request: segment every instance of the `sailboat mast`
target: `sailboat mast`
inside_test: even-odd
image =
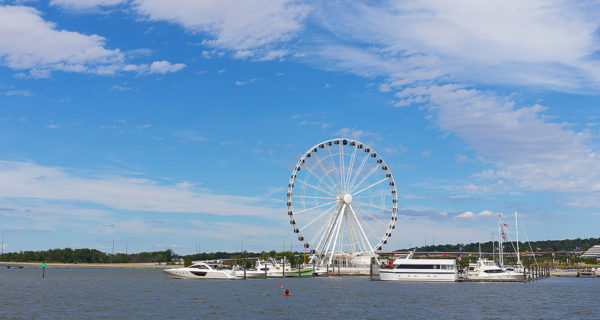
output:
[[[501,213],[498,213],[498,229],[500,237],[499,238],[499,251],[498,249],[499,257],[499,263],[502,268],[503,264],[503,237],[504,235],[502,225]]]
[[[517,257],[517,265],[521,265],[520,257],[519,244],[519,240],[518,221],[518,215],[516,209],[515,212],[515,220],[516,238],[516,247],[517,253],[516,251]]]

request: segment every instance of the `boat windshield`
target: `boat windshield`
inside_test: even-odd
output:
[[[488,273],[504,273],[505,271],[501,269],[495,269],[493,270],[486,270],[483,272]]]

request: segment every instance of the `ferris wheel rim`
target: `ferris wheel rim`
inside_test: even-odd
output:
[[[303,228],[307,228],[309,226],[299,226],[295,218],[303,211],[295,211],[293,197],[309,197],[300,195],[294,195],[294,189],[296,181],[302,183],[327,195],[327,197],[313,197],[329,201],[324,204],[318,206],[311,209],[329,206],[329,210],[333,209],[333,214],[330,218],[331,220],[342,203],[343,207],[339,209],[346,214],[346,205],[352,213],[357,224],[367,241],[372,252],[382,249],[382,245],[387,243],[397,220],[398,204],[397,194],[395,181],[390,169],[383,158],[371,147],[355,139],[345,138],[340,137],[323,141],[313,146],[303,153],[293,169],[289,180],[287,198],[288,216],[296,234],[298,234],[298,240],[304,243],[304,248],[311,248],[311,253],[318,254],[322,254],[314,244],[315,239],[308,240],[302,231]],[[302,170],[307,158],[310,158],[312,154],[333,145],[340,145],[340,147],[347,145],[355,147],[354,152],[360,148],[371,155],[364,158],[376,158],[377,164],[372,170],[380,168],[386,173],[385,178],[375,183],[378,184],[387,181],[390,187],[391,192],[383,195],[392,197],[391,216],[383,234],[374,245],[370,243],[359,221],[359,218],[354,210],[354,205],[350,205],[354,199],[355,203],[361,203],[359,194],[365,190],[349,190],[349,184],[355,185],[358,174],[354,177],[354,181],[343,180],[341,177],[338,182],[330,177],[327,171],[323,170],[327,177],[323,179],[317,175],[311,174],[321,182],[327,178],[334,186],[339,183],[339,187],[345,192],[343,194],[337,193],[333,189],[325,190],[317,186],[311,185],[303,181],[297,177],[298,172]],[[341,217],[340,220],[336,220],[338,231],[341,223]],[[328,212],[324,210],[321,216],[325,215]],[[311,171],[306,164],[305,169]],[[367,186],[363,189],[367,190],[371,186]],[[330,227],[333,222],[329,221],[328,224]],[[331,159],[333,156],[328,148]],[[364,183],[364,178],[358,185]],[[329,186],[326,182],[323,185]],[[340,156],[341,159],[343,151]]]

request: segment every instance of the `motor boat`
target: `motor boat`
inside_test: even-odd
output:
[[[162,270],[171,278],[180,279],[216,280],[219,279],[239,279],[233,271],[231,270],[221,268],[218,264],[210,264],[202,262],[198,262],[200,263],[195,263],[190,266],[182,268],[174,268]]]
[[[264,274],[266,270],[267,277],[289,277],[293,276],[296,271],[295,269],[291,268],[291,264],[287,262],[285,258],[284,258],[279,261],[271,258],[267,260],[258,260],[256,264],[256,270]]]
[[[468,280],[481,281],[521,281],[525,279],[525,273],[516,269],[505,268],[501,267],[494,262],[485,258],[480,258],[474,263],[470,263],[467,272],[466,277]]]
[[[515,225],[517,237],[517,241],[516,252],[517,262],[516,266],[506,266],[504,263],[504,254],[503,243],[506,238],[507,234],[504,227],[508,225],[503,222],[501,213],[498,213],[498,232],[500,236],[498,250],[499,264],[492,260],[489,260],[481,257],[481,248],[480,251],[480,256],[475,263],[469,263],[466,276],[467,279],[473,281],[521,281],[525,280],[525,272],[520,259],[518,235],[518,218],[516,210],[515,212]]]
[[[381,280],[406,281],[411,281],[452,282],[458,280],[458,271],[455,259],[413,259],[414,251],[403,259],[397,259],[387,268],[379,268],[379,276]]]

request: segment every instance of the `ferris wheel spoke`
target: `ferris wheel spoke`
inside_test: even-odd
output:
[[[382,219],[379,219],[371,214],[365,210],[364,210],[358,206],[355,206],[359,212],[360,213],[364,216],[367,216],[377,223],[381,226],[385,228],[387,228],[387,225],[380,220]]]
[[[325,186],[332,192],[335,193],[335,191],[332,186],[331,186],[320,178],[318,175],[314,174],[310,167],[306,165],[307,166],[304,166],[309,173],[316,178]]]
[[[371,227],[372,223],[370,221],[374,222],[375,223],[381,227],[387,229],[387,225],[380,220],[382,219],[379,219],[368,212],[359,207],[355,206],[354,208],[356,208],[360,215],[358,216],[364,223],[374,236],[376,237],[378,233]],[[372,220],[368,220],[367,217],[370,219]]]
[[[335,187],[337,185],[334,178],[331,177],[328,172],[323,165],[323,161],[324,159],[317,156],[315,156],[316,161],[323,172],[331,184],[332,190],[334,193],[336,192]]]
[[[389,179],[386,177],[382,179],[360,190],[352,194],[353,196],[361,193]]]
[[[384,212],[391,211],[391,209],[389,208],[380,207],[378,206],[366,203],[357,201],[353,201],[354,203],[359,204],[363,206],[371,207],[377,209],[382,210]]]
[[[315,218],[308,222],[306,225],[302,226],[302,227],[307,229],[309,227],[315,222],[319,220],[324,216],[330,212],[332,208],[333,209],[337,207],[338,206],[334,207],[333,206],[325,210],[319,215]]]
[[[359,232],[360,230],[357,224],[357,220],[353,219],[350,219],[351,224],[353,229],[353,233],[354,233],[357,240],[357,242],[362,252],[368,251],[368,246],[365,242],[364,238],[360,236]]]
[[[340,165],[340,179],[342,183],[341,187],[343,192],[344,194],[346,190],[345,187],[345,171],[344,154],[344,150],[343,145],[341,142],[339,145],[340,153],[339,152]]]
[[[352,177],[352,172],[354,165],[355,158],[358,148],[354,148],[351,158],[350,163],[348,167],[348,172],[347,177],[345,183],[346,190],[348,190],[350,186],[350,181]]]
[[[337,205],[334,210],[333,214],[329,216],[328,222],[322,226],[321,227],[315,234],[311,240],[312,244],[321,234],[321,236],[318,243],[316,247],[317,250],[322,251],[321,245],[326,235],[327,235],[331,232],[327,232],[331,229],[331,226],[336,217],[338,212],[341,207],[340,205]]]
[[[384,193],[372,195],[367,195],[359,196],[357,197],[353,196],[353,200],[358,199],[367,198],[371,198],[387,196],[392,196],[391,192],[389,193]]]
[[[348,235],[348,237],[352,251],[355,252],[356,252],[355,244],[354,241],[354,237],[352,233],[351,232],[351,228],[349,218],[345,219],[346,231],[346,232]]]
[[[368,251],[368,245],[365,241],[365,240],[360,234],[360,230],[355,219],[349,219],[351,227],[352,227],[352,231],[354,235],[357,245],[361,252],[365,252]]]
[[[369,153],[366,153],[365,157],[363,158],[359,167],[351,181],[350,185],[350,189],[352,189],[363,169],[365,164],[369,157]]]
[[[372,168],[370,172],[364,176],[358,184],[354,185],[352,191],[351,189],[351,193],[354,193],[354,189],[355,190],[360,186],[366,181],[367,181],[370,176],[374,174],[379,167],[377,164],[376,166]]]
[[[333,197],[327,197],[311,196],[297,195],[293,195],[293,197],[304,198],[318,199],[322,199],[333,200],[337,198]]]
[[[334,170],[334,177],[340,187],[340,189],[342,188],[341,185],[341,180],[339,179],[337,167],[333,159],[334,156],[333,155],[331,152],[330,148],[327,148],[328,151],[330,155],[331,156],[327,158],[329,158],[331,163]]]
[[[313,207],[304,209],[299,211],[295,211],[294,213],[295,215],[308,211],[323,207],[329,205],[336,203],[338,201],[332,201]]]
[[[336,244],[338,239],[340,227],[343,220],[343,219],[347,205],[347,204],[344,203],[341,209],[335,222],[335,226],[333,232],[333,244],[331,247],[331,252],[329,262],[331,265],[332,261],[334,252]],[[328,241],[327,249],[324,251],[328,252],[330,247],[331,241]]]
[[[336,222],[341,210],[341,206],[339,205],[338,205],[335,212],[334,213],[330,218],[326,226],[326,228],[324,228],[318,244],[317,247],[323,255],[324,254],[325,254],[327,250],[326,248],[331,240],[332,232],[335,226],[335,222]],[[322,241],[325,240],[325,242]]]
[[[358,218],[354,210],[352,205],[349,205],[350,211],[358,226],[361,233],[364,238],[366,243],[368,246],[370,250],[370,252],[374,254],[373,248],[372,247],[367,236],[366,235],[362,226],[358,220]]]
[[[360,217],[359,218],[363,223],[374,241],[378,241],[379,240],[378,236],[378,232],[375,231],[368,222],[364,218]],[[371,241],[368,242],[371,243]],[[376,244],[375,242],[374,244]]]
[[[305,185],[314,189],[330,195],[331,196],[335,197],[335,195],[322,189],[300,179],[296,178],[295,181],[297,181]]]

